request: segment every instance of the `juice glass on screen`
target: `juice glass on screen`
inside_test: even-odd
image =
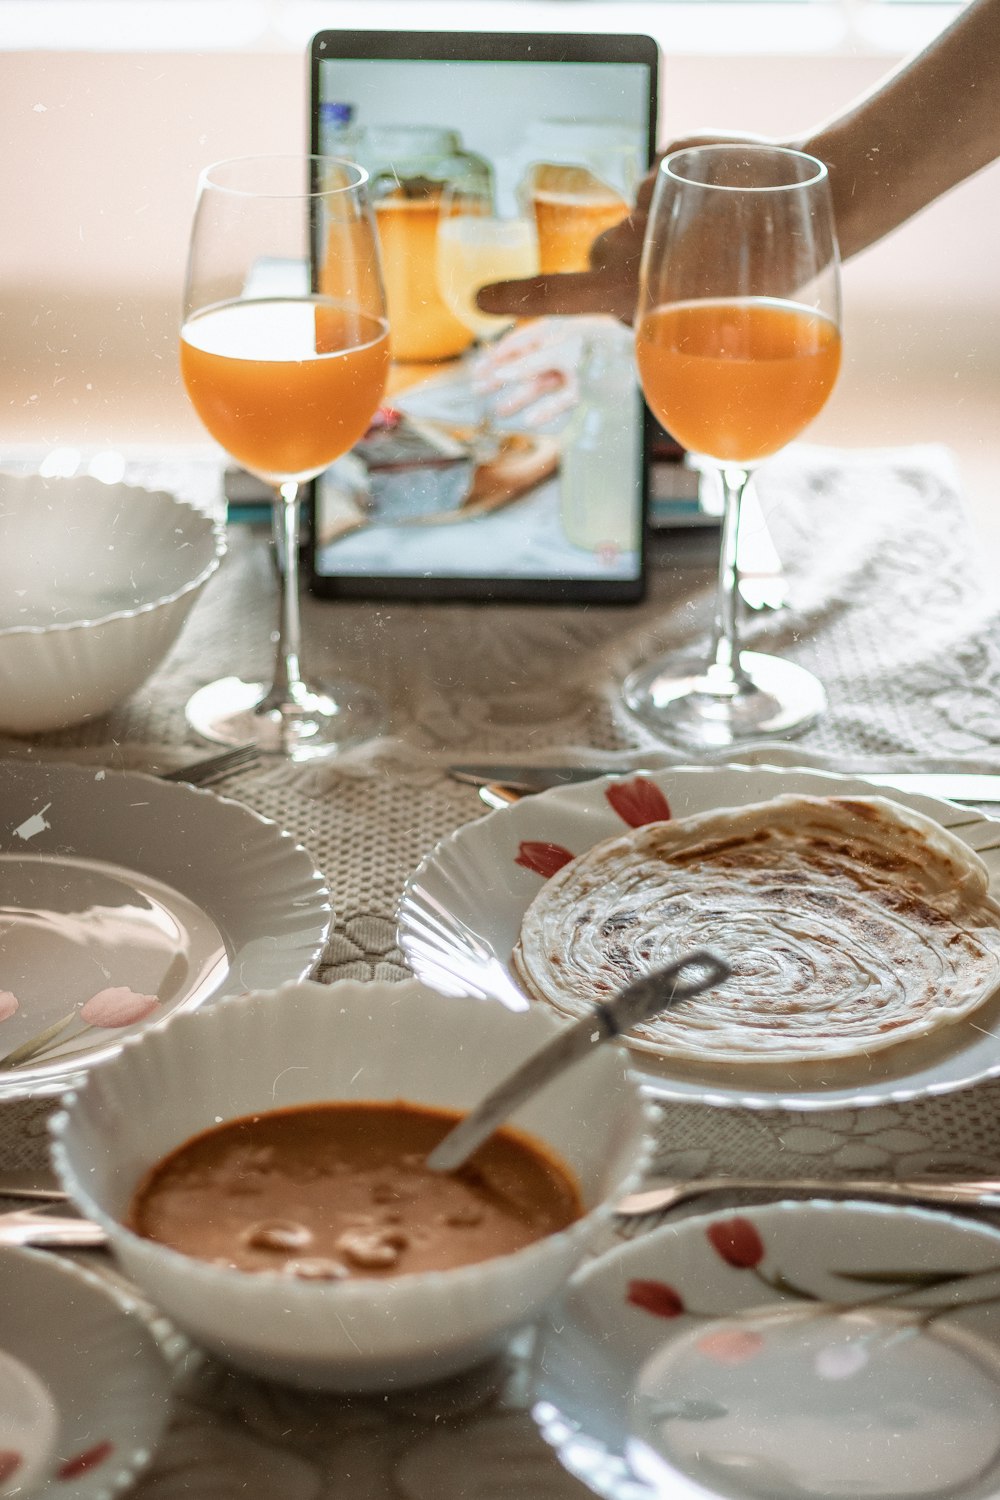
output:
[[[381,398],[389,370],[388,331],[376,243],[365,191],[367,173],[353,164],[322,157],[247,157],[214,165],[202,173],[192,232],[180,343],[181,372],[189,398],[210,433],[239,464],[274,487],[276,534],[280,531],[284,552],[278,640],[272,684],[229,676],[200,688],[187,705],[188,722],[206,738],[223,743],[256,743],[263,750],[301,760],[324,756],[379,733],[386,722],[382,704],[369,689],[346,681],[310,683],[301,674],[298,596],[299,485],[324,470],[362,437]]]
[[[491,194],[477,196],[465,192],[450,194],[443,205],[437,236],[435,261],[437,285],[444,303],[468,331],[475,345],[463,363],[474,424],[471,442],[474,459],[483,464],[495,458],[506,442],[495,421],[496,382],[489,349],[515,321],[511,316],[492,316],[480,310],[475,299],[480,288],[492,282],[531,276],[538,270],[538,251],[535,227],[530,218],[498,214]]]
[[[598,237],[628,216],[629,206],[623,197],[586,166],[540,163],[531,168],[528,178],[528,191],[537,229],[540,274],[556,274],[588,270],[591,246]]]
[[[538,268],[538,251],[534,226],[524,218],[497,218],[491,213],[463,212],[460,206],[458,211],[442,217],[438,227],[436,249],[437,278],[441,296],[454,315],[478,339],[490,339],[510,324],[510,318],[485,314],[476,305],[476,294],[485,285],[497,281],[532,276]]]
[[[642,388],[653,413],[684,446],[720,471],[725,499],[717,594],[710,648],[696,659],[668,657],[638,669],[626,681],[622,694],[629,710],[666,740],[695,749],[717,748],[762,735],[786,736],[804,728],[825,709],[822,684],[796,663],[741,649],[738,626],[737,544],[742,496],[754,468],[797,436],[821,410],[836,380],[841,356],[839,263],[826,168],[811,156],[778,147],[724,144],[675,152],[660,164],[643,250],[636,324],[636,354]]]

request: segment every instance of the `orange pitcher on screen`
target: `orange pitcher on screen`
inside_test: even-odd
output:
[[[446,306],[439,291],[436,270],[437,236],[442,192],[438,184],[425,184],[415,192],[411,183],[400,183],[397,191],[376,201],[375,216],[381,245],[383,273],[392,331],[391,336],[393,358],[398,361],[437,361],[457,356],[467,348],[473,336]]]
[[[448,308],[439,291],[437,272],[437,231],[443,203],[458,191],[489,199],[492,192],[492,175],[488,162],[463,148],[459,134],[453,130],[420,126],[375,126],[367,130],[363,164],[371,174],[371,194],[380,244],[383,276],[390,321],[392,358],[398,362],[434,362],[459,356],[472,342],[472,333]]]

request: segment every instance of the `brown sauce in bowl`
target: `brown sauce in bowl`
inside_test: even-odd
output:
[[[186,1141],[153,1167],[134,1194],[125,1223],[138,1234],[198,1259],[251,1272],[281,1271],[306,1279],[380,1277],[453,1268],[510,1253],[567,1226],[583,1214],[583,1203],[571,1172],[537,1141],[509,1127],[498,1130],[456,1174],[433,1173],[424,1164],[428,1154],[462,1114],[400,1102],[317,1103],[231,1120]]]

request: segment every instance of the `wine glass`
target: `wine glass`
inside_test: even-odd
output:
[[[538,264],[537,242],[533,225],[525,218],[502,218],[488,212],[468,211],[443,213],[438,225],[437,246],[438,283],[444,301],[456,318],[482,342],[489,342],[511,325],[512,317],[485,313],[478,308],[475,295],[482,287],[495,281],[527,277],[535,274]]]
[[[755,466],[793,439],[822,408],[836,379],[841,355],[839,261],[826,167],[808,155],[783,148],[742,144],[689,148],[667,156],[659,168],[642,255],[635,349],[643,391],[654,414],[684,446],[718,471],[725,491],[718,587],[713,630],[707,658],[667,657],[634,671],[623,686],[624,703],[636,717],[665,740],[700,751],[759,736],[787,736],[808,726],[824,711],[823,686],[805,669],[776,657],[740,650],[737,547],[742,495]]]
[[[475,445],[481,459],[493,456],[497,447],[489,390],[491,378],[488,358],[490,346],[514,323],[513,316],[487,314],[478,308],[475,295],[482,287],[493,282],[531,276],[538,271],[538,247],[534,224],[528,218],[498,216],[490,199],[460,190],[443,202],[437,233],[437,277],[440,294],[449,311],[475,336],[475,352],[469,364],[473,394],[482,396],[482,409],[478,414]]]
[[[342,681],[314,684],[301,677],[298,581],[299,490],[362,437],[382,396],[389,368],[388,328],[375,233],[366,195],[367,173],[355,164],[321,156],[258,156],[219,162],[202,172],[191,235],[180,342],[180,366],[187,393],[208,431],[239,464],[275,488],[275,535],[283,554],[279,627],[272,685],[228,677],[201,688],[187,704],[188,721],[205,738],[223,743],[253,742],[262,750],[302,760],[327,756],[383,731],[386,716],[380,700],[369,688]]]

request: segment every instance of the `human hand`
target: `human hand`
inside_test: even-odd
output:
[[[638,272],[647,212],[655,175],[651,173],[640,186],[637,202],[629,217],[599,237],[590,250],[590,271],[540,275],[518,280],[499,282],[481,288],[476,300],[483,311],[521,318],[566,314],[605,314],[630,322],[634,313],[638,283]]]
[[[497,282],[482,288],[477,297],[478,306],[485,312],[522,318],[564,314],[607,314],[631,323],[637,300],[640,261],[648,214],[660,162],[672,152],[694,146],[740,142],[772,145],[764,136],[732,131],[706,131],[675,140],[657,158],[653,168],[639,183],[635,205],[626,219],[596,239],[590,253],[591,270],[585,272],[539,275],[525,279]]]
[[[517,427],[541,428],[557,420],[575,405],[578,398],[577,372],[587,340],[608,334],[627,338],[625,331],[607,317],[537,318],[504,335],[485,350],[476,362],[476,386],[488,395],[495,417],[516,420]]]

